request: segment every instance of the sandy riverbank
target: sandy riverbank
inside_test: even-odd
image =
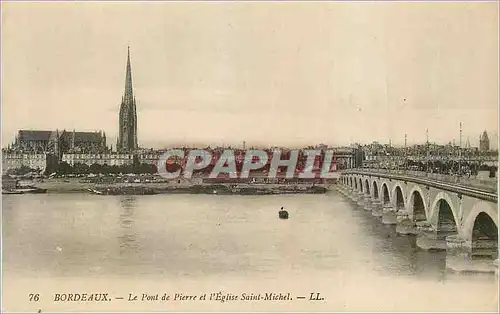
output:
[[[254,194],[307,193],[316,193],[321,192],[321,187],[317,186],[312,190],[310,184],[239,184],[234,188],[235,184],[196,184],[186,181],[179,183],[174,180],[167,182],[143,183],[100,183],[82,182],[82,180],[77,178],[66,179],[58,178],[46,179],[42,182],[33,182],[36,187],[47,189],[47,193],[87,193],[89,188],[94,189],[103,189],[107,188],[118,189],[137,188],[151,189],[158,193],[211,193],[215,190],[220,194],[250,194]]]
[[[88,192],[89,188],[95,189],[96,188],[101,188],[110,186],[115,187],[133,186],[142,187],[161,188],[165,188],[188,187],[194,185],[188,182],[178,183],[174,181],[166,183],[161,182],[157,183],[105,183],[107,184],[99,183],[85,182],[80,178],[54,178],[52,179],[44,179],[43,182],[36,181],[32,183],[37,187],[47,189],[47,193],[75,193]]]

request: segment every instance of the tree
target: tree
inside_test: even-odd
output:
[[[89,167],[89,171],[92,173],[101,173],[102,171],[102,166],[99,164],[95,163],[93,164]]]
[[[88,174],[90,171],[89,166],[86,164],[79,163],[75,163],[73,167],[73,173],[80,174]]]
[[[72,173],[73,173],[73,167],[66,162],[61,162],[57,167],[56,173],[59,175],[66,175]]]

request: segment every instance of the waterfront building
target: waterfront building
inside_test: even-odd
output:
[[[95,164],[101,165],[116,166],[132,165],[135,162],[141,164],[157,165],[162,152],[158,151],[145,151],[139,154],[114,152],[110,152],[99,154],[87,154],[71,153],[63,154],[62,158],[62,162],[65,162],[72,166],[76,164],[84,164],[88,166]]]
[[[50,155],[43,153],[23,153],[21,152],[4,150],[2,153],[2,173],[6,173],[11,170],[18,169],[24,167],[39,171],[45,171],[47,164],[50,159]]]
[[[151,151],[149,152],[144,152],[138,155],[138,159],[141,164],[146,164],[157,165],[159,159],[162,154],[162,152],[156,151]],[[170,158],[173,159],[180,159],[178,158]]]
[[[337,148],[332,148],[334,155],[332,163],[335,164],[336,169],[340,170],[358,167],[361,166],[362,159],[361,161],[359,157],[360,150],[356,148],[348,147],[341,147]]]
[[[134,151],[138,148],[137,133],[137,125],[136,102],[133,92],[132,77],[130,59],[130,49],[128,49],[126,70],[125,87],[124,96],[123,94],[119,112],[119,126],[117,144],[116,148],[118,152],[130,152]]]
[[[111,153],[93,154],[81,153],[83,154],[75,153],[67,153],[62,155],[62,162],[65,162],[72,166],[76,164],[85,164],[89,166],[94,164],[114,166],[119,166],[133,164],[134,160],[134,155],[127,153]]]

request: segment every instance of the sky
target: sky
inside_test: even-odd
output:
[[[354,142],[367,143],[375,141],[402,145],[406,133],[409,144],[426,141],[426,128],[431,142],[460,141],[460,121],[463,126],[463,145],[469,137],[471,145],[477,146],[480,133],[487,130],[494,148],[498,139],[498,2],[383,3],[307,2],[154,2],[92,2],[84,3],[62,2],[2,2],[2,146],[12,143],[18,129],[105,131],[110,145],[116,143],[119,107],[124,88],[127,46],[130,46],[133,82],[137,105],[139,146],[161,148],[179,144],[240,145],[244,141],[249,145],[278,145],[297,146],[313,144],[345,145]]]

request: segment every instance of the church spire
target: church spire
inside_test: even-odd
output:
[[[127,64],[126,69],[125,90],[120,107],[119,118],[119,135],[117,141],[117,150],[127,152],[134,151],[137,147],[137,119],[135,98],[133,94],[132,79],[130,56],[130,47],[127,48]]]
[[[127,56],[126,77],[125,86],[124,101],[127,102],[132,102],[134,98],[133,95],[132,81],[132,77],[130,59],[130,47],[128,46]]]

